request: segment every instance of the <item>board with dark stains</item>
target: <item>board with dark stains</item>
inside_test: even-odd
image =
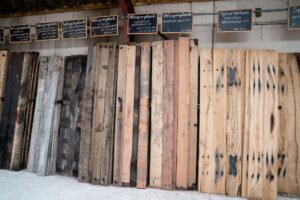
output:
[[[9,54],[9,52],[7,51],[0,51],[0,95],[1,99],[0,104],[0,122],[1,120],[1,115],[3,108],[4,98],[5,92],[6,80],[8,68]]]

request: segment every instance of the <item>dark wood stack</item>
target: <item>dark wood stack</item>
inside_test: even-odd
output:
[[[59,132],[58,143],[57,172],[67,176],[77,176],[78,174],[79,150],[81,126],[82,101],[83,95],[83,91],[85,83],[85,77],[87,61],[87,56],[78,55],[80,56],[70,56],[65,58],[65,77],[64,81],[61,117],[60,128]]]
[[[1,140],[0,154],[1,166],[3,168],[14,170],[18,170],[24,167],[27,161],[27,157],[29,145],[30,131],[32,124],[32,117],[35,101],[38,65],[37,66],[38,57],[38,53],[32,52],[22,52],[18,53],[12,53],[9,62],[9,68],[7,76],[7,80],[3,112],[2,114],[0,134]]]

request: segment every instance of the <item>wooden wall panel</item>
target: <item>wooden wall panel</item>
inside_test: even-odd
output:
[[[140,98],[139,102],[140,106],[139,113],[139,123],[138,146],[138,152],[137,175],[137,188],[146,188],[147,184],[148,172],[148,153],[149,155],[148,147],[149,149],[148,143],[150,134],[149,130],[150,112],[150,75],[151,53],[151,47],[149,42],[145,42],[141,44],[141,60],[140,83]]]
[[[63,94],[63,102],[61,114],[61,119],[59,137],[58,144],[58,165],[57,172],[69,176],[78,176],[79,147],[80,129],[81,119],[82,101],[82,97],[84,85],[86,66],[87,56],[70,56],[66,57],[65,64],[65,76]]]
[[[162,159],[162,153],[163,131],[163,77],[163,42],[160,41],[152,43],[152,75],[151,108],[151,137],[150,160],[150,186],[152,187],[161,188]]]
[[[299,149],[300,141],[300,72],[300,63],[295,54],[279,54],[279,89],[278,87],[279,95],[279,105],[280,125],[278,147],[278,192],[288,193],[293,194],[300,195],[300,147]]]
[[[3,108],[3,103],[5,92],[6,80],[8,68],[9,54],[9,52],[7,51],[0,51],[0,95],[1,99],[0,104],[0,122],[1,120],[1,116]]]

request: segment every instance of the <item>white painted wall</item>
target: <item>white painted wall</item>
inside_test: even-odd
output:
[[[216,27],[213,31],[213,16],[194,16],[194,30],[190,37],[194,39],[198,39],[199,48],[227,48],[273,49],[282,52],[300,52],[300,31],[287,31],[287,12],[262,13],[262,17],[253,19],[253,31],[240,33],[216,33]],[[191,11],[195,13],[207,13],[215,11],[234,9],[244,9],[261,7],[263,9],[270,9],[285,8],[289,5],[300,5],[300,0],[228,0],[226,1],[215,1],[215,8],[213,2],[202,2],[175,4],[163,4],[136,6],[135,9],[136,13],[155,13],[183,11]],[[121,44],[123,40],[123,19],[120,19],[120,23],[119,36],[100,38],[77,39],[65,40],[36,42],[34,36],[31,43],[11,44],[0,44],[0,49],[21,50],[27,50],[38,51],[43,55],[48,56],[55,55],[62,56],[82,54],[87,54],[89,45],[102,41],[114,40]],[[6,18],[0,19],[0,26],[4,26],[24,24],[33,24],[41,22],[47,22],[69,20],[97,16],[115,14],[122,15],[118,9],[111,9],[107,10],[72,12],[12,18]],[[136,42],[162,40],[161,36],[155,35],[134,36]],[[166,35],[170,39],[178,37],[178,35]],[[216,22],[217,16],[215,16],[215,24]],[[214,45],[211,44],[214,39]]]

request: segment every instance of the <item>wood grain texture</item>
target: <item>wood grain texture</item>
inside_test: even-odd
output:
[[[61,119],[59,135],[58,142],[58,157],[57,172],[67,176],[78,176],[79,147],[80,129],[81,120],[82,99],[85,77],[87,56],[70,56],[66,57],[65,64],[65,74],[63,94],[63,102],[61,114]]]
[[[300,195],[300,157],[299,159],[300,151],[299,145],[300,143],[300,117],[299,113],[300,109],[300,63],[295,54],[279,54],[279,105],[280,125],[278,147],[278,192]]]
[[[8,68],[9,54],[9,52],[7,51],[0,51],[0,95],[1,99],[0,104],[0,122],[1,120],[1,116],[3,108],[4,98],[5,92],[6,80]]]
[[[189,66],[190,68],[189,59],[189,37],[179,37],[179,65],[178,88],[178,113],[180,113],[178,116],[178,130],[177,141],[178,139],[177,148],[177,168],[176,187],[180,189],[187,189],[188,179],[188,162],[189,154],[188,156],[189,150],[189,83],[190,79]]]
[[[175,122],[174,118],[175,114],[175,106],[174,101],[176,97],[175,94],[176,87],[175,86],[175,66],[174,68],[175,55],[174,40],[164,41],[163,54],[164,58],[163,59],[163,103],[163,118],[162,153],[162,163],[161,184],[161,188],[170,190],[175,188],[175,177],[173,176],[174,166],[174,158],[176,155],[176,149],[174,149],[175,135],[174,137]]]
[[[150,186],[152,187],[161,188],[162,158],[163,126],[163,84],[164,80],[163,71],[163,42],[160,41],[152,43],[152,73],[151,106],[151,137],[150,160]]]
[[[148,153],[149,155],[148,146],[149,136],[150,136],[149,132],[150,110],[149,106],[150,102],[150,75],[151,53],[151,44],[148,42],[143,42],[141,45],[141,59],[140,82],[140,95],[139,106],[140,104],[139,113],[139,122],[138,145],[138,150],[137,173],[137,188],[141,188],[145,189],[147,185],[148,169]]]

